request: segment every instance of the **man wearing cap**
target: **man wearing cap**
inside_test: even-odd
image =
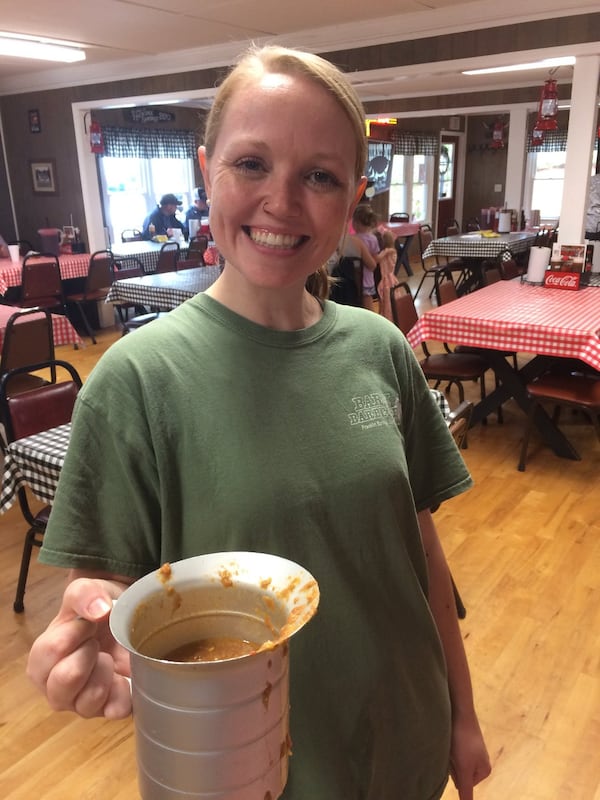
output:
[[[182,205],[182,204],[174,194],[169,193],[162,196],[157,207],[145,220],[143,224],[142,234],[142,238],[149,241],[153,236],[164,235],[171,237],[174,229],[178,229],[182,231],[184,238],[186,238],[186,227],[175,215],[176,209]]]

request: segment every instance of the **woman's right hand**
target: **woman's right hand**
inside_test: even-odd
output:
[[[46,630],[34,642],[28,658],[27,675],[45,696],[53,710],[70,710],[86,718],[101,716],[111,719],[126,718],[131,712],[130,673],[129,656],[126,650],[117,643],[110,632],[108,621],[113,602],[127,587],[127,583],[114,580],[78,578],[68,584],[63,597],[61,608]]]

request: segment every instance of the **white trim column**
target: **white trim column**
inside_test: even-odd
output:
[[[507,208],[516,209],[518,214],[523,208],[523,190],[526,161],[527,131],[527,106],[519,105],[510,108],[510,122],[509,126],[505,189],[505,202]]]
[[[600,54],[599,55],[578,56],[574,68],[566,150],[565,174],[559,228],[559,240],[565,244],[583,242],[585,218],[587,210],[589,190],[589,181],[592,169],[592,154],[598,114],[598,86],[600,75]]]

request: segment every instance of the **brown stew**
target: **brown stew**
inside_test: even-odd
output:
[[[162,658],[169,661],[178,662],[187,662],[200,661],[204,662],[225,660],[236,658],[254,653],[258,650],[260,644],[233,637],[221,636],[223,637],[209,637],[193,641],[180,646],[166,654]]]

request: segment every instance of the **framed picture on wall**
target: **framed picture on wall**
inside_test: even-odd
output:
[[[32,109],[28,111],[29,124],[29,128],[31,133],[41,133],[41,123],[39,111],[36,109]]]
[[[29,161],[31,170],[33,192],[37,194],[54,195],[58,194],[55,164],[54,159],[44,159],[46,160]]]

